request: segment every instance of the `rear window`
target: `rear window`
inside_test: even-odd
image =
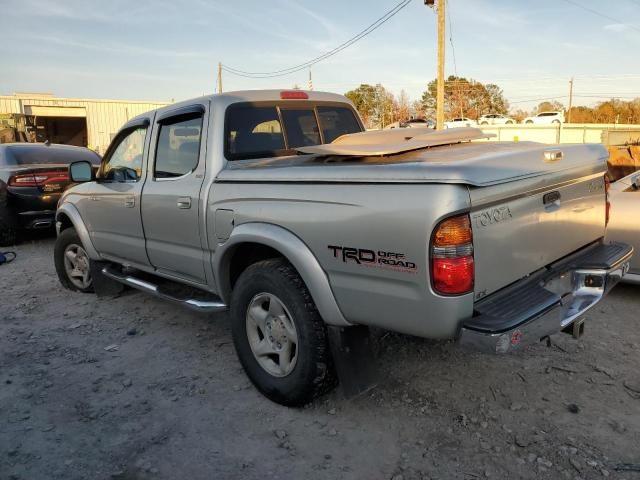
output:
[[[241,104],[231,105],[227,110],[225,128],[225,155],[230,160],[254,158],[294,154],[294,149],[301,147],[329,143],[344,134],[363,131],[351,109],[337,106],[313,106],[306,103],[302,105],[292,106]]]
[[[100,164],[100,157],[95,153],[85,149],[79,148],[67,148],[47,147],[41,144],[35,145],[20,144],[15,146],[6,146],[0,150],[0,163],[11,166],[18,165],[47,164],[61,164],[66,165],[76,161],[88,161],[97,166]]]
[[[324,138],[324,143],[330,143],[341,135],[363,131],[362,130],[352,110],[345,107],[339,107],[319,106],[317,108],[320,124]]]
[[[322,143],[316,118],[315,113],[313,109],[295,110],[283,109],[281,112],[287,135],[288,148],[295,148],[304,146],[317,145]]]

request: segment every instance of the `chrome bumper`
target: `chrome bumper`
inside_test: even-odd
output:
[[[623,277],[629,269],[633,248],[625,244],[616,243],[606,244],[599,243],[580,251],[476,303],[474,317],[465,323],[461,329],[460,344],[484,351],[496,353],[506,353],[536,343],[554,333],[571,328],[572,324],[581,325],[587,311],[599,302]]]
[[[640,273],[633,273],[629,272],[624,276],[623,281],[625,283],[637,285],[640,285]]]

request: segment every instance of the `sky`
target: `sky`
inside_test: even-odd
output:
[[[328,51],[368,26],[397,4],[400,0],[318,1],[271,0],[267,1],[165,0],[0,0],[0,32],[0,94],[19,92],[46,92],[65,97],[176,101],[211,93],[216,89],[217,62],[245,71],[274,71],[303,63]],[[602,99],[640,97],[640,69],[637,64],[640,41],[640,0],[448,0],[446,75],[453,74],[500,85],[513,108],[530,109],[542,100],[554,98],[567,105],[570,77],[574,77],[574,105],[591,105]],[[313,89],[343,93],[363,83],[380,83],[397,95],[403,88],[412,100],[419,98],[436,73],[436,14],[420,0],[412,0],[410,4],[377,30],[345,50],[312,67]],[[281,78],[249,79],[223,73],[223,90],[306,87],[309,73],[304,71]]]

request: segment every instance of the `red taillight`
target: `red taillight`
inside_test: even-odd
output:
[[[57,172],[40,172],[16,175],[9,178],[8,186],[25,187],[36,187],[43,186],[50,183],[62,182],[66,182],[69,180],[67,172]]]
[[[474,284],[474,269],[472,231],[469,215],[465,214],[443,220],[436,228],[433,235],[431,245],[431,271],[433,288],[436,292],[447,295],[458,295],[467,293],[473,290]]]
[[[469,292],[473,289],[474,281],[474,265],[473,256],[466,256],[457,258],[432,258],[433,287],[440,293],[452,295],[453,294],[461,294]]]
[[[604,182],[606,202],[605,217],[605,226],[607,226],[609,222],[610,216],[610,206],[611,208],[610,200],[610,196],[609,192],[610,188],[610,180],[607,173],[604,176]]]
[[[308,99],[308,95],[306,92],[298,90],[294,90],[292,91],[281,91],[280,94],[280,98],[283,99]]]

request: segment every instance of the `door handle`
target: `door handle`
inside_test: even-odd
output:
[[[187,209],[191,208],[191,197],[179,197],[177,201],[177,207],[180,209]]]
[[[133,208],[135,205],[135,197],[133,196],[127,196],[129,197],[125,197],[124,206],[128,208]]]

